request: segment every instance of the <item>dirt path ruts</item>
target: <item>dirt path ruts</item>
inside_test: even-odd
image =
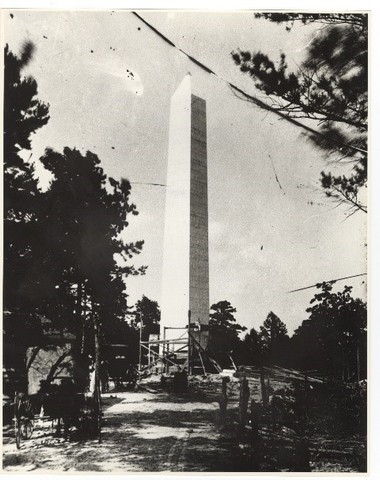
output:
[[[101,445],[95,440],[62,442],[51,437],[49,432],[36,431],[31,440],[24,442],[22,448],[17,452],[14,439],[5,432],[3,455],[3,468],[7,471],[36,471],[40,470],[121,472],[134,471],[154,472],[163,471],[193,471],[197,472],[224,471],[231,470],[232,460],[230,450],[220,440],[217,426],[218,404],[203,398],[197,399],[165,393],[143,393],[119,393],[113,396],[104,396],[104,414]]]

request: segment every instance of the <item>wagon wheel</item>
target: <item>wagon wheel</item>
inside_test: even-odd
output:
[[[33,411],[33,407],[29,397],[22,393],[15,392],[14,403],[14,418],[15,436],[17,449],[20,449],[21,445],[21,440],[29,439],[32,435],[34,428]]]
[[[25,400],[24,407],[24,415],[22,418],[21,431],[21,435],[23,439],[27,439],[31,438],[32,435],[34,430],[34,410],[33,406],[29,397]]]
[[[22,440],[23,439],[30,439],[33,433],[34,429],[34,422],[32,419],[28,418],[24,418],[21,424],[21,430],[20,428]]]

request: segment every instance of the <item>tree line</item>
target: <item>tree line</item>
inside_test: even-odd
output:
[[[365,302],[352,296],[352,287],[348,286],[337,292],[333,292],[333,282],[317,285],[317,292],[310,301],[310,305],[306,310],[307,317],[290,337],[286,326],[275,313],[270,312],[259,329],[253,328],[242,337],[242,333],[247,329],[237,323],[234,314],[237,310],[227,301],[222,301],[211,306],[210,321],[210,337],[209,344],[210,352],[225,369],[232,366],[233,362],[237,365],[252,365],[260,367],[278,366],[300,370],[343,382],[360,380],[367,378],[367,310]]]
[[[252,328],[248,333],[246,327],[238,324],[235,317],[236,309],[226,300],[220,301],[210,306],[209,336],[208,353],[224,368],[234,368],[243,365],[253,365],[259,368],[276,366],[291,368],[333,380],[347,382],[358,381],[367,377],[367,310],[365,302],[352,296],[352,287],[346,286],[340,291],[333,291],[334,282],[317,284],[317,290],[305,312],[306,318],[292,335],[288,334],[287,327],[276,314],[271,311],[258,329]],[[130,324],[124,324],[124,337],[130,344],[131,361],[137,363],[138,357],[140,326],[142,327],[142,340],[147,341],[150,334],[157,334],[160,330],[160,309],[158,303],[144,296],[137,303]],[[122,338],[123,332],[118,332],[118,339]]]

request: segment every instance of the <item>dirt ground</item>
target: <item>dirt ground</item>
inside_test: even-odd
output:
[[[21,449],[17,451],[11,428],[5,429],[3,451],[3,470],[16,472],[50,470],[61,471],[133,472],[220,471],[230,471],[234,469],[233,451],[220,433],[218,427],[218,414],[219,406],[215,397],[196,392],[186,395],[164,392],[152,393],[142,392],[126,392],[103,395],[103,409],[104,413],[101,445],[95,440],[65,441],[61,438],[54,438],[51,428],[46,422],[36,428],[31,439],[23,441]]]
[[[23,441],[21,449],[17,451],[12,426],[5,427],[3,434],[3,469],[8,472],[43,471],[70,472],[220,472],[256,471],[252,464],[248,429],[248,441],[244,441],[236,428],[239,393],[239,378],[232,378],[227,386],[228,399],[227,416],[221,426],[219,401],[221,397],[222,379],[221,375],[210,375],[205,378],[200,376],[191,378],[188,392],[180,394],[160,387],[158,379],[142,386],[138,392],[123,392],[104,394],[102,400],[103,407],[102,438],[101,444],[95,439],[79,439],[74,436],[68,441],[56,437],[49,422],[37,425],[31,439]],[[311,470],[319,472],[352,472],[365,471],[365,439],[353,437],[339,438],[335,435],[313,435],[309,438]],[[259,469],[264,472],[295,471],[287,464],[294,455],[295,438],[290,429],[274,430],[268,424],[260,426],[260,436],[265,446]],[[261,401],[258,376],[252,376],[249,380],[251,395],[257,402]]]

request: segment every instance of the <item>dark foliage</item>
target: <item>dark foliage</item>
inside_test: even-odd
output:
[[[24,161],[19,154],[21,150],[30,150],[31,144],[31,135],[48,122],[48,105],[37,99],[37,84],[33,78],[23,76],[23,70],[32,59],[34,48],[33,44],[29,42],[24,45],[19,58],[9,50],[7,44],[4,54],[4,132],[3,136],[4,144],[4,284],[3,297],[5,309],[13,312],[28,313],[28,308],[33,305],[33,298],[25,300],[23,289],[26,282],[25,275],[29,269],[37,246],[36,234],[41,206],[41,193],[38,188],[37,181],[34,176],[34,168],[32,163]]]
[[[260,329],[260,335],[262,350],[263,360],[265,364],[270,365],[277,364],[286,365],[288,356],[289,346],[289,339],[286,326],[279,318],[279,317],[272,312],[270,312]]]
[[[49,189],[45,194],[46,200],[41,230],[41,242],[45,267],[41,266],[40,276],[44,278],[51,289],[45,289],[41,300],[47,315],[79,334],[83,329],[82,322],[91,322],[94,315],[106,326],[103,333],[112,335],[113,328],[117,331],[123,326],[127,312],[126,296],[124,278],[129,275],[134,275],[144,272],[144,268],[136,269],[129,262],[133,255],[140,252],[143,242],[126,242],[121,239],[120,235],[128,224],[127,216],[137,214],[135,205],[129,202],[130,185],[127,180],[117,181],[106,177],[96,155],[88,152],[83,156],[78,150],[65,148],[63,154],[47,149],[41,160],[43,166],[53,174],[53,179]]]
[[[136,328],[140,328],[140,322],[142,322],[142,340],[148,341],[150,334],[160,334],[160,322],[161,314],[159,306],[157,302],[150,299],[144,295],[143,295],[141,300],[137,300],[135,307],[135,315],[134,324]]]
[[[351,383],[347,384],[336,382],[327,382],[319,384],[313,383],[313,385],[302,382],[294,384],[292,391],[293,401],[293,409],[295,413],[297,421],[302,423],[302,428],[308,431],[308,433],[318,433],[326,431],[337,434],[356,434],[365,435],[367,430],[367,390],[365,382],[361,384]]]
[[[310,315],[295,332],[291,341],[294,364],[299,368],[315,370],[330,378],[339,379],[343,381],[351,381],[366,378],[367,336],[367,315],[366,306],[362,300],[352,298],[351,293],[352,287],[345,287],[342,292],[334,293],[331,284],[324,283],[320,285],[321,292],[316,294],[311,301],[312,306],[307,309]]]
[[[5,196],[4,215],[4,306],[8,316],[4,326],[7,343],[24,347],[39,342],[35,332],[40,332],[40,320],[44,315],[53,322],[54,328],[69,331],[76,334],[78,348],[84,353],[92,350],[94,341],[94,321],[103,326],[103,340],[121,333],[127,333],[125,318],[127,311],[125,278],[130,275],[144,274],[145,267],[135,268],[131,263],[132,257],[141,251],[144,241],[130,242],[124,240],[129,215],[137,215],[136,206],[130,202],[131,183],[124,179],[117,181],[105,175],[96,154],[89,152],[83,155],[76,149],[65,148],[62,154],[48,148],[40,162],[52,175],[52,181],[46,192],[39,190],[33,164],[24,160],[20,152],[31,148],[31,135],[48,122],[48,106],[37,99],[37,84],[34,79],[22,77],[22,71],[31,59],[34,51],[34,44],[26,43],[19,58],[5,47],[4,165],[4,192]]]
[[[367,315],[366,304],[360,299],[351,297],[352,287],[345,286],[342,291],[335,293],[331,282],[318,285],[319,290],[310,302],[311,306],[306,311],[309,315],[295,331],[293,335],[289,338],[285,324],[271,311],[258,331],[253,329],[241,340],[235,337],[234,357],[236,362],[241,365],[290,367],[302,371],[307,371],[312,376],[319,375],[329,379],[341,382],[356,382],[367,378]],[[225,334],[224,345],[228,344]],[[227,346],[223,349],[227,353]]]
[[[263,346],[260,335],[254,327],[245,336],[241,343],[237,353],[236,361],[241,365],[261,365],[263,362]]]
[[[135,317],[133,321],[134,328],[139,331],[139,336],[141,327],[141,341],[150,341],[150,335],[156,335],[160,333],[160,322],[161,314],[158,303],[143,295],[141,300],[137,300],[135,307]],[[141,357],[142,363],[148,363],[148,351],[143,348],[141,352],[142,358]],[[159,353],[159,348],[157,345],[151,347],[151,352]]]
[[[210,308],[209,337],[209,348],[212,355],[219,363],[223,368],[231,368],[231,362],[230,355],[233,359],[238,354],[240,342],[239,333],[247,329],[237,323],[234,314],[236,310],[228,301],[224,300],[212,305]]]

